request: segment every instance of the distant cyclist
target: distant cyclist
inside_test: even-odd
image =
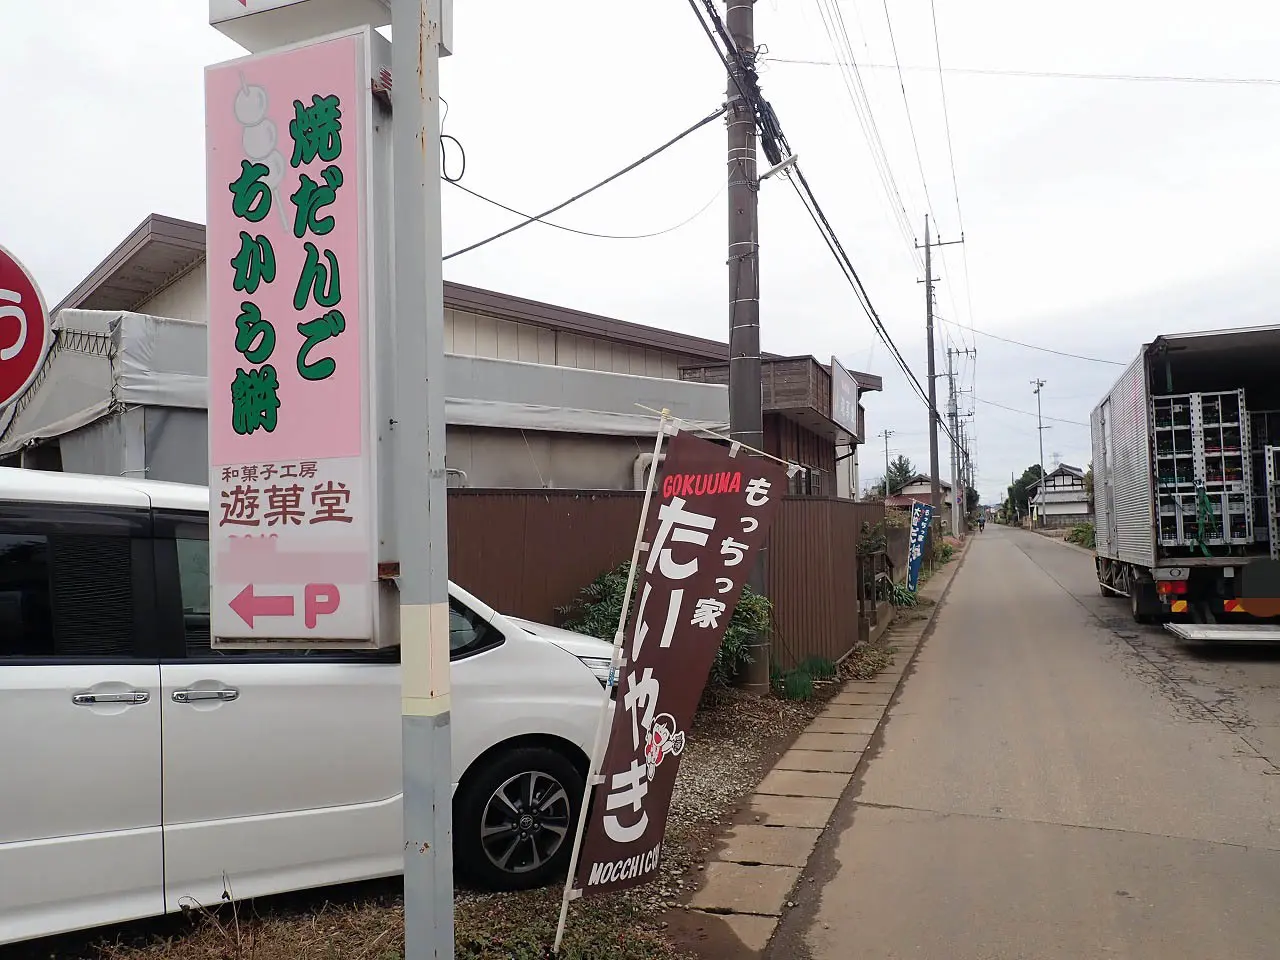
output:
[[[985,530],[985,515],[979,517],[979,521],[978,523],[979,527],[979,531],[982,532]]]

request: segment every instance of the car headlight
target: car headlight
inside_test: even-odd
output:
[[[587,667],[605,689],[616,686],[616,677],[612,677],[612,658],[583,656],[578,658]]]

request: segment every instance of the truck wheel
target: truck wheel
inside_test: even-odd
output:
[[[1132,616],[1134,621],[1139,624],[1149,624],[1153,622],[1153,617],[1149,614],[1142,612],[1141,601],[1141,591],[1145,582],[1135,577],[1130,580],[1129,592]]]

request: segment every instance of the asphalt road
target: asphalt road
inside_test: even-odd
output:
[[[1202,650],[1183,646],[1166,632],[1132,624],[1125,601],[1099,596],[1088,553],[1023,532],[990,526],[976,539],[859,775],[809,867],[813,896],[800,896],[770,947],[773,960],[907,958],[934,960],[1090,960],[1094,958],[1245,960],[1280,957],[1280,651],[1264,648]]]

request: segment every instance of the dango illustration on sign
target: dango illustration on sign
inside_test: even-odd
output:
[[[371,314],[367,287],[369,114],[367,100],[368,30],[359,30],[207,68],[206,79],[208,146],[209,349],[212,578],[215,644],[218,638],[368,641],[374,630],[377,548],[371,405],[366,370],[371,352]]]

